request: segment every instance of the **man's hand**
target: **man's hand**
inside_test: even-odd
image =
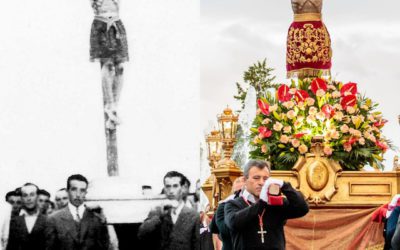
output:
[[[273,196],[275,195],[279,195],[280,193],[280,189],[283,185],[283,180],[268,178],[266,182],[265,182],[260,194],[260,199],[270,204],[270,205],[274,205],[269,203],[271,203],[271,201],[269,195]]]

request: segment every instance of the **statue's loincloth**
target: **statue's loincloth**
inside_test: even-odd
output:
[[[125,29],[123,24],[121,20],[117,17],[113,17],[107,18],[99,16],[96,16],[92,24],[90,39],[90,60],[93,61],[103,59],[112,59],[116,61],[124,62],[129,60],[127,38]]]
[[[332,54],[330,37],[326,28],[321,19],[321,14],[317,13],[307,13],[305,14],[295,14],[294,20],[288,30],[287,42],[286,65],[288,78],[295,77],[303,78],[304,77],[316,77],[321,70],[323,75],[330,75],[331,61]]]

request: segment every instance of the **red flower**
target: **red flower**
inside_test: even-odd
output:
[[[384,119],[380,120],[379,121],[374,123],[373,125],[376,127],[381,128],[385,125],[385,123],[389,122],[388,121]]]
[[[378,146],[384,153],[388,148],[388,147],[386,143],[376,140],[378,141],[375,142],[376,146]]]
[[[325,92],[327,89],[327,85],[324,79],[319,78],[315,78],[311,83],[311,89],[314,94],[316,94],[316,92],[320,89],[324,90]]]
[[[340,91],[342,96],[346,96],[346,93],[349,92],[352,94],[350,95],[356,95],[357,93],[357,84],[355,83],[350,82],[342,86],[342,87]]]
[[[259,133],[260,133],[259,135],[261,139],[265,138],[269,138],[272,134],[272,131],[268,130],[269,129],[263,126],[262,126],[258,128]]]
[[[277,93],[279,101],[284,102],[288,101],[292,98],[292,94],[289,93],[289,89],[290,90],[288,86],[284,84],[283,84],[278,88],[278,92]]]
[[[296,133],[298,134],[294,134],[294,137],[298,139],[304,136],[306,133]]]
[[[308,92],[304,90],[297,90],[295,94],[295,98],[297,102],[303,101],[307,98],[309,97]]]
[[[322,106],[322,111],[328,119],[329,119],[334,116],[335,112],[334,107],[328,104],[326,104]]]
[[[355,137],[350,137],[349,141],[347,142],[351,145],[352,145],[356,142],[357,142],[358,139]]]
[[[350,107],[355,105],[357,100],[355,95],[349,95],[344,97],[343,97],[341,101],[342,108],[345,110],[348,108],[346,107]]]
[[[258,99],[257,102],[258,106],[263,114],[265,115],[269,115],[269,107],[268,103],[267,103],[260,99]]]

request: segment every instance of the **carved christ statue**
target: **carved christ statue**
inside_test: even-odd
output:
[[[321,70],[323,75],[330,76],[331,60],[332,54],[330,36],[322,20],[321,9],[322,11],[322,0],[291,0],[292,7],[294,14],[294,20],[288,30],[287,43],[286,65],[288,78],[295,77],[301,78],[308,77],[316,77]]]
[[[102,80],[102,84],[104,99],[104,109],[106,120],[105,127],[113,131],[120,122],[117,113],[117,107],[123,83],[123,63],[129,60],[126,33],[124,26],[119,17],[119,0],[91,0],[92,7],[94,12],[94,20],[92,24],[90,39],[90,61],[99,61],[101,66]]]

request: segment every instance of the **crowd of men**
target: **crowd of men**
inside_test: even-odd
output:
[[[26,183],[21,187],[7,193],[5,198],[8,204],[0,204],[0,223],[1,249],[11,250],[40,249],[53,250],[87,250],[118,249],[118,240],[112,225],[107,225],[106,219],[100,207],[92,207],[86,206],[85,201],[88,185],[88,180],[79,174],[69,176],[66,183],[66,187],[57,191],[55,195],[55,203],[51,202],[49,193],[32,183]],[[188,198],[190,182],[182,173],[171,171],[163,177],[164,187],[162,192],[165,196],[164,200],[150,211],[148,217],[140,227],[137,236],[146,248],[137,247],[134,249],[179,249],[186,250],[199,249],[199,229],[200,221],[196,207],[198,203],[198,195]]]

